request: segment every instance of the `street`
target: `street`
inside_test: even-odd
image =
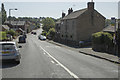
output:
[[[59,46],[52,44],[46,41],[42,41],[38,39],[38,35],[42,32],[39,28],[37,31],[36,29],[37,35],[28,34],[27,37],[27,42],[24,44],[19,44],[23,46],[22,47],[20,50],[21,56],[21,62],[20,64],[10,63],[4,63],[2,67],[1,66],[2,72],[2,77],[5,78],[118,78],[118,65],[104,60],[100,59],[87,55],[82,54],[76,51],[73,51],[69,49]]]

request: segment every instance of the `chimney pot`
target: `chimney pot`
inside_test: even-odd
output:
[[[71,11],[69,7],[68,14],[69,15]]]
[[[66,13],[62,12],[62,18],[65,17],[65,14]]]
[[[88,10],[94,10],[94,2],[88,2]]]

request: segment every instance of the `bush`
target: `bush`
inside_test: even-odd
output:
[[[105,44],[106,45],[113,46],[113,38],[111,34],[106,32],[97,32],[99,33],[94,33],[92,36],[92,40],[93,44]]]
[[[43,27],[42,28],[42,29],[47,32],[51,29],[49,28],[54,28],[55,27],[55,23],[53,19],[48,17],[42,20]]]
[[[48,32],[44,31],[40,34],[46,36],[48,34],[46,33]]]
[[[54,28],[50,28],[47,34],[47,38],[48,36],[51,37],[53,39],[54,39],[55,33],[55,29]]]
[[[12,30],[7,31],[7,34],[9,34],[13,36],[17,35],[16,34],[16,32],[15,31],[11,29]]]
[[[6,40],[7,39],[6,34],[6,32],[0,32],[0,40]]]

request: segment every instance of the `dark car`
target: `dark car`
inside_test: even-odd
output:
[[[34,32],[31,32],[32,35]]]
[[[31,34],[32,34],[36,35],[37,33],[32,31]]]
[[[27,38],[27,35],[26,34],[22,35],[26,38]]]
[[[34,32],[32,33],[35,35],[38,33]]]
[[[26,43],[26,40],[25,35],[24,37],[23,35],[19,37],[19,43]]]

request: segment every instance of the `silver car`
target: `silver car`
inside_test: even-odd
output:
[[[46,40],[46,36],[44,36],[40,34],[38,37],[40,40]]]
[[[15,62],[19,64],[20,62],[20,60],[21,56],[17,47],[16,42],[0,42],[0,60],[5,61],[15,60]],[[22,46],[19,46],[20,49]]]

